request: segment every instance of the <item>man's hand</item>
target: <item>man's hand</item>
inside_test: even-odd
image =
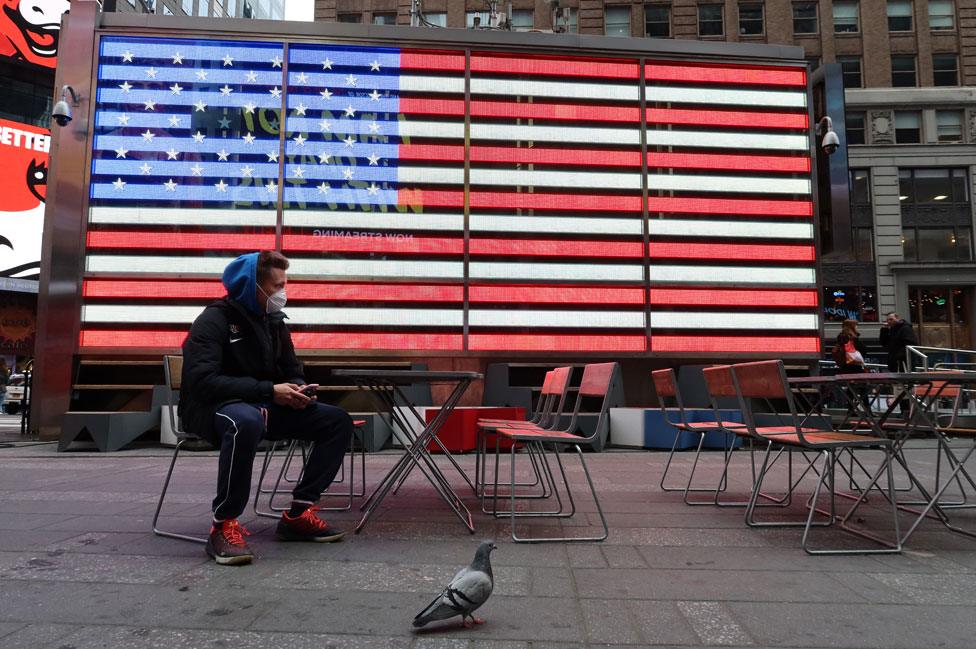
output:
[[[274,385],[273,394],[273,402],[279,405],[288,406],[297,410],[304,409],[312,399],[302,393],[302,387],[292,383],[280,383]]]

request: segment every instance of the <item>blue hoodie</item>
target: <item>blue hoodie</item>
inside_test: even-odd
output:
[[[255,252],[241,255],[227,265],[222,276],[222,282],[227,290],[229,297],[243,306],[250,312],[259,316],[264,314],[257,300],[256,266],[259,253]]]

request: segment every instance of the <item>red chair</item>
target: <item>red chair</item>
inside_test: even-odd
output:
[[[610,387],[619,375],[619,363],[602,363],[585,366],[575,405],[569,423],[565,428],[547,430],[536,428],[503,428],[496,431],[498,435],[514,442],[521,442],[526,449],[536,449],[544,458],[546,445],[550,446],[560,472],[569,504],[569,511],[563,511],[561,499],[556,491],[559,507],[556,511],[516,511],[516,495],[514,487],[510,488],[510,511],[500,513],[497,507],[498,493],[498,467],[499,453],[497,445],[495,455],[494,512],[497,517],[509,517],[511,521],[511,535],[514,542],[554,542],[603,541],[608,537],[608,526],[580,446],[595,440],[609,423],[609,401]],[[570,446],[576,451],[600,518],[603,532],[598,536],[578,537],[554,537],[534,538],[518,537],[515,519],[525,517],[546,517],[567,518],[574,515],[576,509],[570,485],[558,451],[560,446]],[[578,433],[579,415],[583,399],[601,399],[601,406],[593,432],[586,437]],[[516,485],[516,462],[518,446],[514,443],[510,446],[511,474],[509,486]],[[554,491],[556,486],[553,479],[552,484]],[[551,471],[548,477],[552,479]]]
[[[676,450],[681,437],[680,433],[675,435],[675,440],[669,453],[659,485],[662,491],[682,491],[684,495],[684,502],[689,505],[703,505],[712,504],[717,501],[718,493],[725,490],[727,483],[725,471],[717,488],[691,487],[701,454],[701,450],[707,434],[716,432],[725,434],[727,444],[725,448],[726,468],[735,438],[734,429],[745,430],[744,423],[719,420],[721,413],[717,408],[712,408],[717,420],[708,422],[699,422],[691,421],[683,405],[674,370],[669,368],[651,372],[657,395],[661,403],[665,421],[680,432],[688,432],[699,436],[691,470],[684,486],[667,486],[666,479]],[[707,501],[689,501],[689,493],[714,493],[714,499]],[[668,415],[677,411],[678,419],[673,421]],[[674,404],[673,410],[666,407],[669,401]]]
[[[749,434],[766,441],[766,449],[762,465],[757,475],[745,516],[746,523],[751,526],[802,526],[804,530],[801,545],[808,554],[864,554],[897,553],[902,551],[891,463],[893,459],[892,441],[886,438],[802,426],[782,361],[772,360],[732,365],[733,381]],[[847,526],[847,519],[851,512],[842,517],[836,514],[835,471],[838,454],[857,450],[877,451],[883,453],[883,461],[863,491],[870,491],[885,473],[887,477],[887,498],[891,509],[894,541],[888,541],[868,532]],[[768,474],[771,451],[781,448],[793,448],[818,454],[810,463],[818,475],[816,488],[808,503],[808,513],[804,522],[759,522],[755,520],[756,504],[764,481]],[[814,524],[815,512],[827,517],[818,526],[829,526],[839,521],[841,529],[873,541],[882,547],[850,549],[846,548],[815,549],[809,544],[810,531]],[[788,425],[774,426],[758,426],[752,406],[752,400],[762,400],[775,412],[779,412]],[[829,509],[825,511],[816,508],[820,493],[826,487],[829,499]],[[818,459],[822,460],[820,471],[816,471],[815,465]],[[785,404],[785,409],[777,408],[776,404]]]

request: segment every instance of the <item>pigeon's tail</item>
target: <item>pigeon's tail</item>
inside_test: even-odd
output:
[[[412,623],[414,627],[419,628],[425,626],[430,620],[426,618],[421,615],[416,616]]]

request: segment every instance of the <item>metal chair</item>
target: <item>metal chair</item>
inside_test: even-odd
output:
[[[757,475],[745,516],[747,524],[754,527],[788,527],[799,526],[804,528],[801,546],[808,554],[876,554],[901,552],[902,543],[899,532],[898,510],[895,498],[892,464],[893,457],[892,440],[875,436],[803,427],[795,404],[782,361],[775,360],[739,364],[731,366],[733,381],[747,427],[751,435],[766,441],[766,448],[762,465]],[[887,497],[891,510],[894,541],[888,541],[868,532],[849,527],[846,521],[861,500],[842,517],[836,514],[835,469],[839,452],[869,449],[883,453],[883,461],[861,494],[869,492],[885,473],[887,477]],[[807,504],[808,512],[805,521],[768,521],[760,522],[755,520],[756,504],[769,469],[769,461],[772,450],[787,447],[816,452],[817,456],[811,462],[811,467],[820,458],[822,463],[815,490]],[[813,548],[810,544],[810,529],[815,526],[830,526],[839,521],[841,529],[870,540],[881,546],[868,548]],[[782,426],[758,426],[752,407],[752,399],[761,400],[771,407],[778,403],[786,405],[785,417],[789,424]],[[816,508],[820,493],[826,487],[830,508],[825,511]],[[814,524],[814,516],[818,513],[825,517],[825,521]]]
[[[201,440],[201,438],[182,429],[182,423],[176,413],[176,408],[178,400],[176,396],[181,387],[181,378],[183,362],[182,356],[176,355],[165,355],[164,360],[164,371],[167,388],[167,409],[171,428],[177,439],[174,451],[152,521],[152,530],[156,535],[199,543],[207,543],[207,537],[200,537],[161,529],[158,524],[158,520],[180,450],[185,442]]]
[[[550,446],[557,463],[570,507],[569,511],[563,511],[560,499],[560,510],[555,512],[516,511],[516,489],[510,489],[510,509],[507,513],[499,512],[497,507],[499,474],[498,469],[499,448],[496,444],[495,455],[494,510],[497,517],[509,517],[511,521],[511,535],[514,542],[558,542],[604,541],[608,535],[608,525],[595,489],[580,445],[594,441],[609,421],[610,386],[619,375],[619,363],[586,364],[570,422],[565,428],[548,430],[533,428],[503,428],[496,431],[498,435],[513,442],[510,447],[510,485],[516,484],[516,462],[518,446],[515,442],[522,442],[526,448],[535,448],[543,457],[546,452],[546,444]],[[576,509],[570,486],[559,453],[559,446],[569,446],[576,451],[602,524],[602,533],[596,536],[527,538],[518,536],[516,526],[517,517],[553,517],[564,518],[573,516]],[[592,433],[588,436],[578,435],[578,422],[582,401],[587,398],[601,399],[601,407]]]

